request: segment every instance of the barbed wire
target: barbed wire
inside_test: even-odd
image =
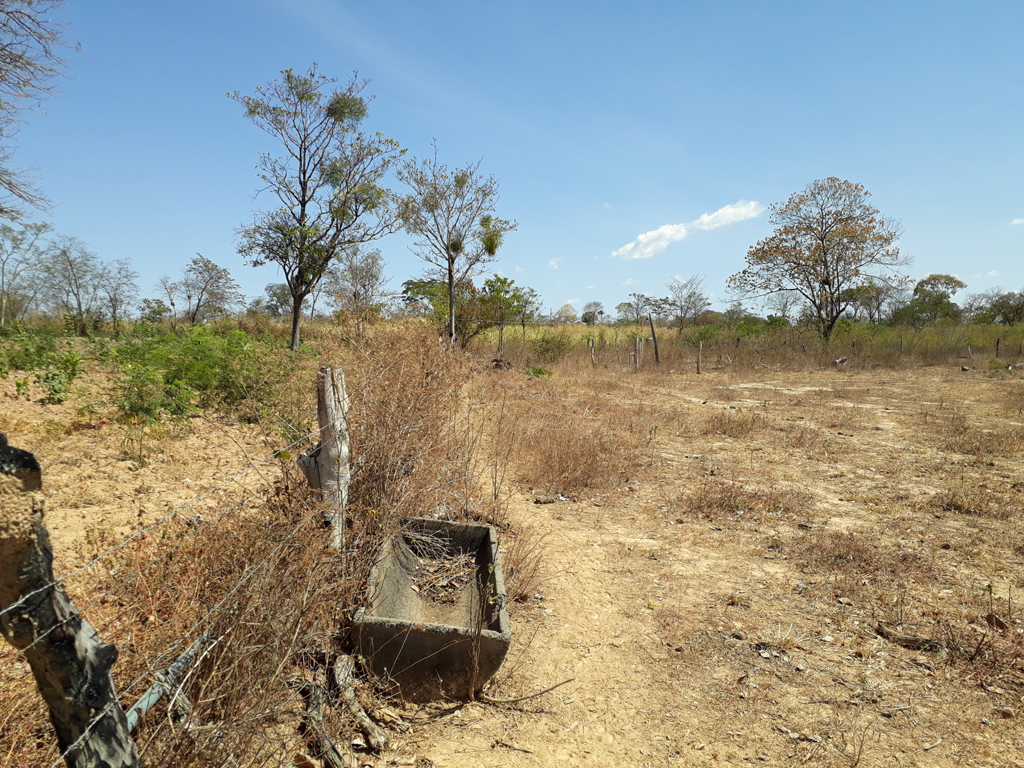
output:
[[[316,430],[299,438],[282,448],[276,450],[270,455],[248,465],[220,483],[177,507],[154,522],[135,531],[119,543],[98,554],[84,565],[22,596],[14,603],[0,611],[0,617],[26,603],[28,599],[68,580],[91,568],[104,558],[123,548],[132,541],[176,516],[184,510],[214,494],[250,471],[280,457],[284,453],[305,441],[317,436],[331,425],[325,425]]]
[[[148,677],[158,670],[158,661],[165,658],[186,641],[191,642],[198,628],[220,610],[231,597],[295,537],[312,516],[312,514],[294,526],[293,531],[257,564],[249,567],[246,572],[224,596],[206,614],[193,624],[191,629],[151,662],[146,670],[138,675],[130,684],[123,689],[118,699],[126,695]],[[63,760],[89,736],[92,730],[109,712],[112,705],[122,706],[119,701],[108,703],[86,726],[81,735],[50,764],[50,768],[57,765]]]

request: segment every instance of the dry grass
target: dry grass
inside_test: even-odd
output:
[[[415,325],[406,327],[373,327],[357,343],[326,327],[316,340],[322,354],[306,363],[304,374],[290,381],[272,418],[268,442],[278,445],[315,429],[314,366],[323,363],[344,367],[352,403],[350,419],[354,463],[345,558],[330,552],[322,512],[300,477],[290,471],[257,498],[228,508],[202,507],[204,514],[186,521],[174,515],[119,550],[103,554],[119,538],[109,530],[89,529],[77,558],[80,562],[102,554],[97,565],[68,583],[73,598],[106,640],[117,644],[121,656],[114,670],[119,692],[130,703],[150,685],[153,673],[169,665],[193,639],[207,631],[213,643],[182,688],[195,707],[184,723],[171,720],[163,704],[143,720],[136,736],[148,765],[221,765],[226,754],[245,765],[280,765],[305,746],[299,729],[305,702],[295,687],[349,647],[348,626],[379,548],[407,516],[433,514],[459,520],[490,521],[500,510],[477,472],[483,444],[481,426],[464,400],[468,361],[439,349],[434,337]],[[13,654],[5,654],[3,703],[8,713],[0,744],[7,765],[41,765],[56,757],[50,731],[30,677]],[[525,533],[505,555],[514,590],[526,594],[539,582],[541,547]],[[61,496],[65,509],[85,508],[103,501],[99,486],[82,486],[82,492]],[[342,710],[329,705],[324,713],[331,731],[340,735],[352,728]],[[263,482],[270,483],[280,472],[267,466]],[[99,437],[116,443],[118,434],[111,429]],[[294,461],[295,448],[283,455],[283,467]],[[145,444],[138,447],[136,466],[143,464]]]
[[[669,508],[678,515],[690,515],[713,522],[776,521],[794,521],[806,508],[806,502],[795,492],[769,483],[764,485],[747,484],[714,476],[706,476],[697,484],[695,490],[670,500]]]
[[[702,434],[709,435],[718,435],[730,438],[742,438],[767,429],[769,425],[769,421],[762,413],[738,410],[721,410],[714,413],[707,419],[701,430]]]

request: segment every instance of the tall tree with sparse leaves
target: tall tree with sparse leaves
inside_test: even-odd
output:
[[[453,346],[456,341],[456,287],[480,273],[483,267],[494,260],[506,233],[516,229],[516,222],[499,218],[495,214],[498,198],[498,182],[493,175],[482,175],[479,161],[451,170],[439,160],[437,147],[435,142],[433,156],[422,160],[410,159],[402,164],[397,174],[399,179],[412,190],[401,201],[401,214],[404,227],[414,238],[414,253],[433,267],[431,274],[445,281],[448,289],[448,323],[449,341]]]
[[[377,239],[398,229],[400,223],[389,192],[381,182],[403,153],[397,143],[379,133],[365,134],[357,129],[368,113],[367,100],[361,94],[369,82],[353,77],[344,88],[334,87],[338,80],[320,74],[315,63],[304,75],[285,69],[281,78],[258,88],[252,97],[236,92],[228,96],[244,106],[248,119],[284,145],[284,157],[261,154],[258,166],[260,180],[277,199],[275,208],[257,214],[252,224],[240,229],[239,253],[254,267],[273,262],[281,268],[292,295],[292,351],[299,347],[302,302],[316,287],[328,268],[345,248]]]
[[[848,289],[872,283],[895,283],[901,278],[895,269],[910,262],[901,257],[896,243],[901,233],[898,223],[881,215],[869,202],[870,194],[862,185],[833,177],[811,183],[782,203],[773,205],[770,221],[775,227],[773,233],[747,250],[746,269],[729,277],[729,289],[740,298],[760,298],[779,293],[789,293],[803,297],[823,340],[829,338],[835,325],[853,300]]]

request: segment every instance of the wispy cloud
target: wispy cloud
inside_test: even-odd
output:
[[[991,278],[1000,276],[998,270],[993,270],[988,273],[984,276]]]
[[[629,286],[634,284],[637,282],[632,278],[628,278],[627,280],[622,283],[622,285],[627,286]]]
[[[521,273],[525,271],[522,267],[518,266],[515,267],[515,272],[517,273]]]
[[[560,257],[552,259],[547,262],[551,268],[557,270],[559,264],[563,259]]]
[[[767,208],[758,202],[741,200],[734,204],[726,206],[712,213],[706,213],[690,223],[664,225],[654,230],[639,235],[636,239],[613,252],[611,256],[631,260],[646,259],[661,253],[672,243],[682,240],[692,231],[710,230],[730,224],[759,216]]]
[[[1011,225],[1024,225],[1024,218],[1016,218],[1011,221]]]
[[[581,299],[575,298],[571,299],[567,299],[565,303],[572,305],[580,304],[581,303]]]

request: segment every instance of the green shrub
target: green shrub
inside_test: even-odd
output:
[[[137,363],[128,363],[124,368],[124,378],[115,383],[110,394],[119,420],[133,424],[159,422],[164,415],[174,418],[182,418],[195,411],[191,402],[195,394],[178,383],[166,384],[162,374],[151,366]]]
[[[52,336],[33,333],[25,333],[15,338],[6,353],[7,363],[11,369],[26,371],[44,370],[53,367],[55,358],[57,354],[56,345],[56,339]]]
[[[569,352],[573,345],[573,341],[569,336],[556,333],[547,333],[533,340],[532,343],[534,353],[541,359],[548,362],[553,362],[564,355]]]
[[[45,392],[43,400],[44,404],[58,404],[63,403],[67,396],[72,377],[67,372],[59,370],[48,370],[35,374],[35,379]]]
[[[157,411],[173,412],[183,398],[190,398],[198,407],[234,406],[246,400],[261,406],[272,400],[279,382],[287,373],[287,366],[278,361],[268,364],[266,359],[273,347],[256,341],[243,331],[223,327],[193,326],[181,335],[137,328],[114,351],[113,358],[124,370],[126,377],[122,388],[114,394],[119,411],[138,414],[129,418],[148,418]],[[129,395],[132,386],[139,390],[138,395]],[[121,408],[130,401],[131,405]]]

